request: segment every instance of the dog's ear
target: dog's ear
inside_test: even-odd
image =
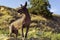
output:
[[[25,8],[27,5],[27,0],[25,3]]]

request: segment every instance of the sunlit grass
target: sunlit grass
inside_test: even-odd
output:
[[[36,15],[32,16],[31,15],[31,20],[37,20],[37,21],[41,20],[45,20],[46,22],[47,19],[39,15],[38,16]]]
[[[58,34],[58,33],[52,33],[52,31],[49,32],[41,31],[39,30],[39,28],[30,28],[28,33],[28,39],[30,39],[30,38],[38,38],[42,40],[49,40],[50,38],[51,40],[60,40],[60,33]],[[8,38],[8,35],[6,33],[3,34],[3,36],[0,37],[0,39],[2,39],[1,37],[3,37],[3,40],[4,38],[6,39],[6,38]],[[18,35],[18,38],[21,37],[21,30],[19,31],[20,35]],[[0,33],[1,35],[2,33]],[[26,30],[26,29],[23,29]],[[5,31],[4,32],[5,32]],[[25,31],[24,31],[25,32]],[[5,35],[6,34],[6,35]]]

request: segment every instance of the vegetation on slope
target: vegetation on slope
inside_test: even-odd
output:
[[[53,16],[53,19],[49,20],[51,19],[47,19],[43,17],[40,15],[35,15],[31,14],[31,20],[32,20],[29,31],[28,35],[28,39],[32,40],[30,39],[37,40],[60,40],[60,30],[59,32],[60,28],[60,24],[59,26],[60,22],[59,23],[60,19],[60,16]],[[17,17],[16,13],[17,14],[16,10],[8,7],[3,6],[0,6],[0,34],[3,36],[0,36],[0,40],[10,39],[8,37],[9,32],[8,27],[10,24],[8,24],[12,21],[10,20],[15,20],[15,17]],[[18,39],[22,38],[21,37],[21,28],[19,31]],[[2,10],[1,8],[2,7]],[[25,33],[25,30],[24,31]]]

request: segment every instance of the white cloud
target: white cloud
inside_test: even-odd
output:
[[[56,12],[58,10],[54,9],[50,9],[51,12]]]

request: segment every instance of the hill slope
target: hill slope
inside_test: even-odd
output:
[[[17,13],[15,9],[4,6],[0,6],[0,28],[2,28],[7,27],[10,22],[10,21],[14,19],[13,17],[17,16]]]
[[[28,38],[31,38],[31,37],[33,38],[36,39],[36,38],[41,38],[42,40],[50,40],[51,39],[51,40],[55,40],[55,39],[57,40],[58,39],[60,40],[59,38],[60,38],[60,16],[59,16],[58,15],[56,16],[56,15],[53,15],[53,19],[47,19],[43,17],[41,15],[33,15],[31,14],[31,25],[30,24],[29,35],[28,35]],[[8,27],[10,22],[11,22],[11,20],[15,20],[15,18],[14,17],[18,17],[16,16],[17,15],[16,9],[10,8],[9,7],[5,7],[5,6],[0,6],[0,28],[4,28],[5,29],[5,27]],[[6,32],[2,31],[2,34],[4,34]],[[1,31],[0,31],[0,34],[1,34]],[[32,33],[33,33],[33,34]],[[54,37],[53,37],[54,36]],[[57,38],[57,39],[56,39]]]

